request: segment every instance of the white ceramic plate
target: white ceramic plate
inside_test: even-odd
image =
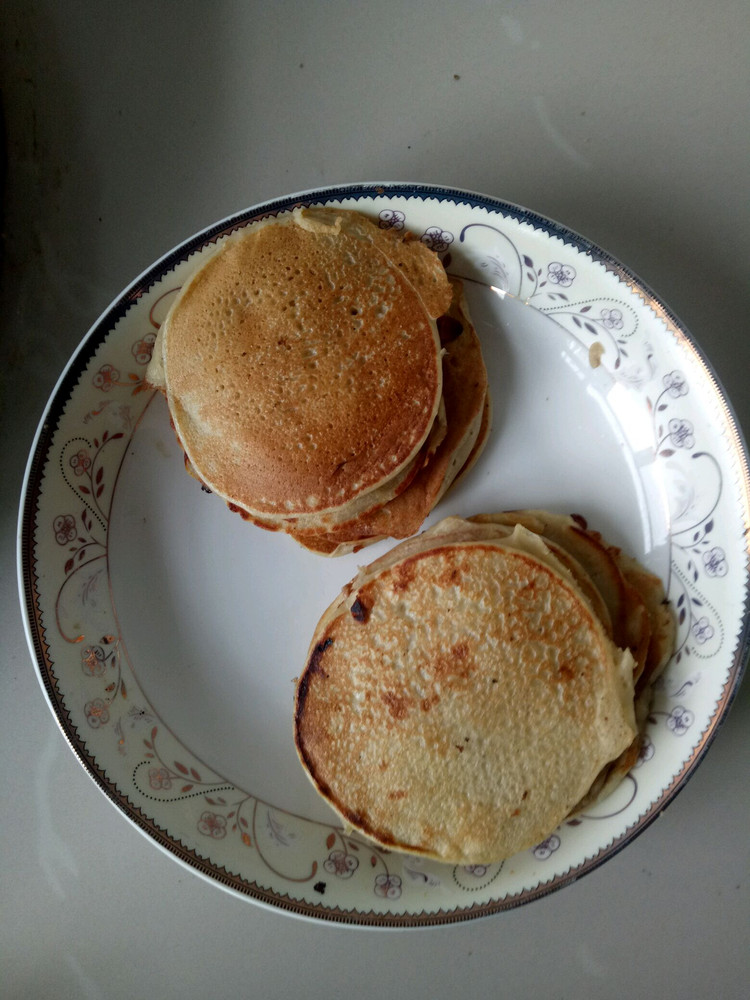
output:
[[[298,915],[357,924],[411,926],[462,920],[516,906],[564,885],[612,856],[659,814],[698,764],[737,691],[748,644],[748,471],[744,447],[730,409],[705,359],[678,320],[631,272],[587,241],[534,213],[488,198],[455,190],[387,184],[323,190],[294,195],[241,213],[191,238],[140,276],[93,327],[64,371],[41,423],[28,465],[19,532],[20,584],[30,643],[51,708],[77,758],[125,816],[177,859],[235,893]],[[428,519],[524,506],[576,512],[663,576],[680,621],[677,650],[655,694],[642,759],[616,793],[581,820],[565,824],[542,844],[501,864],[457,868],[390,853],[346,834],[310,786],[295,757],[292,735],[293,680],[303,667],[307,645],[318,617],[360,564],[388,549],[386,543],[338,560],[325,560],[245,523],[185,474],[163,400],[144,388],[143,376],[158,326],[177,290],[213,243],[237,228],[306,203],[337,204],[367,212],[385,226],[408,227],[441,254],[448,271],[464,278],[490,376],[495,411],[491,439],[479,463]],[[604,348],[600,367],[591,362],[595,343]]]

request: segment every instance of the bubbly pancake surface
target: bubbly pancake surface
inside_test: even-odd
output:
[[[436,320],[450,308],[451,293],[445,279],[445,272],[439,257],[409,231],[381,226],[360,213],[351,211],[343,212],[335,208],[325,207],[312,207],[304,210],[297,216],[299,223],[312,231],[324,230],[336,227],[357,239],[365,241],[375,247],[408,278],[413,287],[417,289],[429,315]]]
[[[374,242],[333,225],[308,228],[292,223],[270,225],[230,239],[187,285],[164,323],[162,349],[169,410],[187,456],[206,485],[251,513],[270,518],[313,514],[336,508],[381,486],[408,466],[431,430],[443,388],[437,330],[413,284]]]
[[[447,519],[450,523],[410,540],[362,572],[322,618],[297,690],[295,733],[299,756],[319,791],[350,824],[386,846],[463,864],[500,860],[546,837],[585,795],[606,763],[621,754],[635,738],[632,656],[616,649],[570,574],[541,543],[520,529],[510,540],[460,541],[460,519]]]
[[[330,527],[324,535],[313,529],[292,531],[293,536],[306,547],[324,554],[339,554],[387,537],[402,539],[416,533],[430,512],[449,488],[460,471],[480,452],[489,432],[488,380],[480,343],[470,319],[460,282],[453,281],[454,300],[445,318],[451,322],[439,325],[443,350],[443,399],[447,428],[435,450],[405,489],[388,502],[353,519]],[[451,333],[443,334],[447,326]]]
[[[618,646],[630,648],[635,660],[635,680],[644,686],[652,684],[662,671],[673,647],[675,626],[673,614],[666,600],[662,581],[617,547],[607,543],[598,532],[589,530],[582,518],[542,510],[517,510],[469,517],[469,524],[487,526],[491,532],[500,525],[511,531],[518,523],[543,538],[547,544],[557,546],[579,565],[605,605],[613,639]]]

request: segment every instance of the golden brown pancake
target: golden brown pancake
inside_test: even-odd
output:
[[[333,527],[326,534],[319,534],[316,529],[289,532],[305,547],[326,555],[339,555],[387,537],[406,538],[418,531],[427,516],[446,492],[469,459],[473,462],[481,449],[477,444],[482,431],[482,445],[488,432],[488,395],[487,376],[479,340],[470,321],[461,283],[454,280],[454,300],[440,328],[443,347],[443,396],[447,429],[433,456],[427,458],[423,466],[406,488],[390,501],[349,521]]]
[[[297,684],[294,734],[300,759],[318,790],[348,824],[386,847],[462,864],[494,862],[541,841],[582,802],[606,768],[632,746],[637,733],[634,709],[634,660],[630,651],[617,649],[595,609],[606,602],[592,602],[577,581],[570,559],[560,560],[540,536],[518,524],[508,535],[507,526],[448,518],[417,538],[410,538],[361,571],[322,617],[311,644],[307,666]]]
[[[176,432],[197,476],[214,492],[269,526],[283,526],[289,517],[308,527],[310,518],[341,510],[354,517],[363,498],[379,490],[378,503],[389,499],[413,470],[413,463],[433,427],[443,390],[440,345],[434,320],[425,303],[436,309],[451,298],[448,282],[437,257],[422,244],[389,238],[370,221],[353,213],[325,211],[321,216],[299,213],[282,224],[261,225],[231,237],[187,283],[164,322],[148,379],[155,385],[162,379]],[[395,258],[417,261],[411,269]],[[420,291],[411,282],[422,279]]]
[[[399,268],[419,294],[429,315],[436,320],[449,310],[452,294],[445,281],[445,273],[439,257],[409,231],[390,228],[382,228],[367,217],[358,212],[347,212],[327,207],[312,207],[299,214],[300,223],[310,229],[321,227],[325,229],[338,223],[351,236],[369,243],[385,255],[392,264]]]

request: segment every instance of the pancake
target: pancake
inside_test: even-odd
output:
[[[418,531],[425,519],[447,491],[469,460],[475,461],[486,439],[488,431],[488,380],[479,340],[470,320],[461,282],[453,280],[454,298],[444,322],[439,324],[443,349],[443,402],[445,407],[446,431],[435,452],[404,490],[387,503],[330,529],[327,533],[319,534],[315,529],[291,531],[292,536],[305,547],[322,554],[337,556],[388,537],[399,539],[408,537]]]
[[[348,533],[357,520],[378,510],[408,489],[420,471],[433,459],[447,433],[447,423],[444,402],[442,398],[436,416],[427,439],[410,463],[385,483],[336,508],[315,514],[293,515],[283,518],[255,517],[230,503],[232,508],[257,525],[272,530],[282,529],[295,537],[318,537],[324,532],[342,532],[345,537],[350,537]]]
[[[363,215],[328,210],[314,213],[298,212],[288,219],[247,229],[229,238],[183,288],[162,326],[147,379],[165,391],[176,433],[197,477],[211,490],[267,527],[285,527],[290,520],[306,528],[347,519],[391,499],[418,470],[416,459],[432,431],[442,396],[441,348],[435,320],[450,301],[450,286],[437,256],[420,242],[388,236]]]
[[[653,626],[652,615],[642,593],[624,573],[620,550],[603,542],[601,535],[588,529],[583,519],[544,511],[526,510],[479,515],[469,519],[476,523],[504,524],[511,527],[518,523],[560,546],[579,562],[601,595],[607,607],[612,624],[613,639],[618,646],[631,648],[636,662],[636,681],[646,668]],[[643,571],[642,578],[643,586],[648,579],[653,587],[661,587],[661,601],[664,597],[663,587],[658,579]]]
[[[477,462],[487,443],[492,426],[492,400],[489,390],[485,398],[480,426],[477,437],[466,461],[457,473],[452,485],[454,486],[464,479]]]
[[[367,217],[358,212],[347,212],[327,207],[311,207],[298,214],[298,223],[311,231],[320,228],[324,231],[332,226],[338,226],[351,236],[369,243],[386,256],[390,263],[396,266],[418,292],[429,315],[434,319],[442,316],[450,307],[451,293],[445,282],[445,273],[439,257],[409,231],[390,228],[382,228]]]
[[[474,517],[471,521],[478,524],[505,525],[507,531],[519,522],[543,537],[557,552],[574,553],[578,564],[588,576],[605,607],[612,637],[618,645],[630,648],[634,658],[635,710],[640,731],[645,720],[650,703],[652,686],[662,673],[674,649],[677,623],[672,608],[667,600],[661,579],[647,570],[618,547],[606,543],[599,532],[590,530],[582,517],[536,510],[532,511],[512,511]],[[612,792],[637,760],[642,742],[641,731],[621,756],[606,766],[575,811],[589,808]]]
[[[296,686],[295,740],[300,760],[315,786],[346,823],[385,847],[459,864],[495,862],[542,841],[582,802],[608,766],[632,746],[637,734],[634,706],[634,659],[629,649],[618,649],[596,611],[607,603],[586,597],[592,580],[574,557],[560,559],[540,535],[524,527],[450,518],[399,545],[360,572],[323,615],[311,642],[307,664]],[[576,572],[588,578],[585,588],[576,581]]]

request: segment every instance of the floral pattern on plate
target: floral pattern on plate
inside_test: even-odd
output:
[[[252,899],[314,918],[389,926],[448,922],[491,913],[531,900],[591,870],[649,824],[693,770],[728,707],[741,675],[747,618],[748,475],[744,451],[730,411],[709,370],[678,321],[627,270],[598,249],[556,225],[513,206],[461,192],[384,186],[316,192],[267,205],[216,225],[161,260],[102,317],[64,373],[43,420],[30,461],[22,514],[21,566],[30,643],[49,702],[72,747],[104,792],[147,834],[205,877]],[[368,212],[385,228],[410,229],[441,256],[447,269],[472,287],[510,296],[550,318],[627,396],[627,414],[637,421],[659,497],[668,509],[669,553],[665,582],[679,618],[678,648],[656,691],[639,762],[612,797],[505,864],[454,867],[389,852],[343,830],[332,815],[329,823],[308,818],[224,779],[191,753],[190,733],[172,733],[142,690],[113,606],[109,536],[113,506],[128,455],[153,396],[143,379],[159,327],[179,287],[207,247],[239,227],[302,203],[334,203]]]

